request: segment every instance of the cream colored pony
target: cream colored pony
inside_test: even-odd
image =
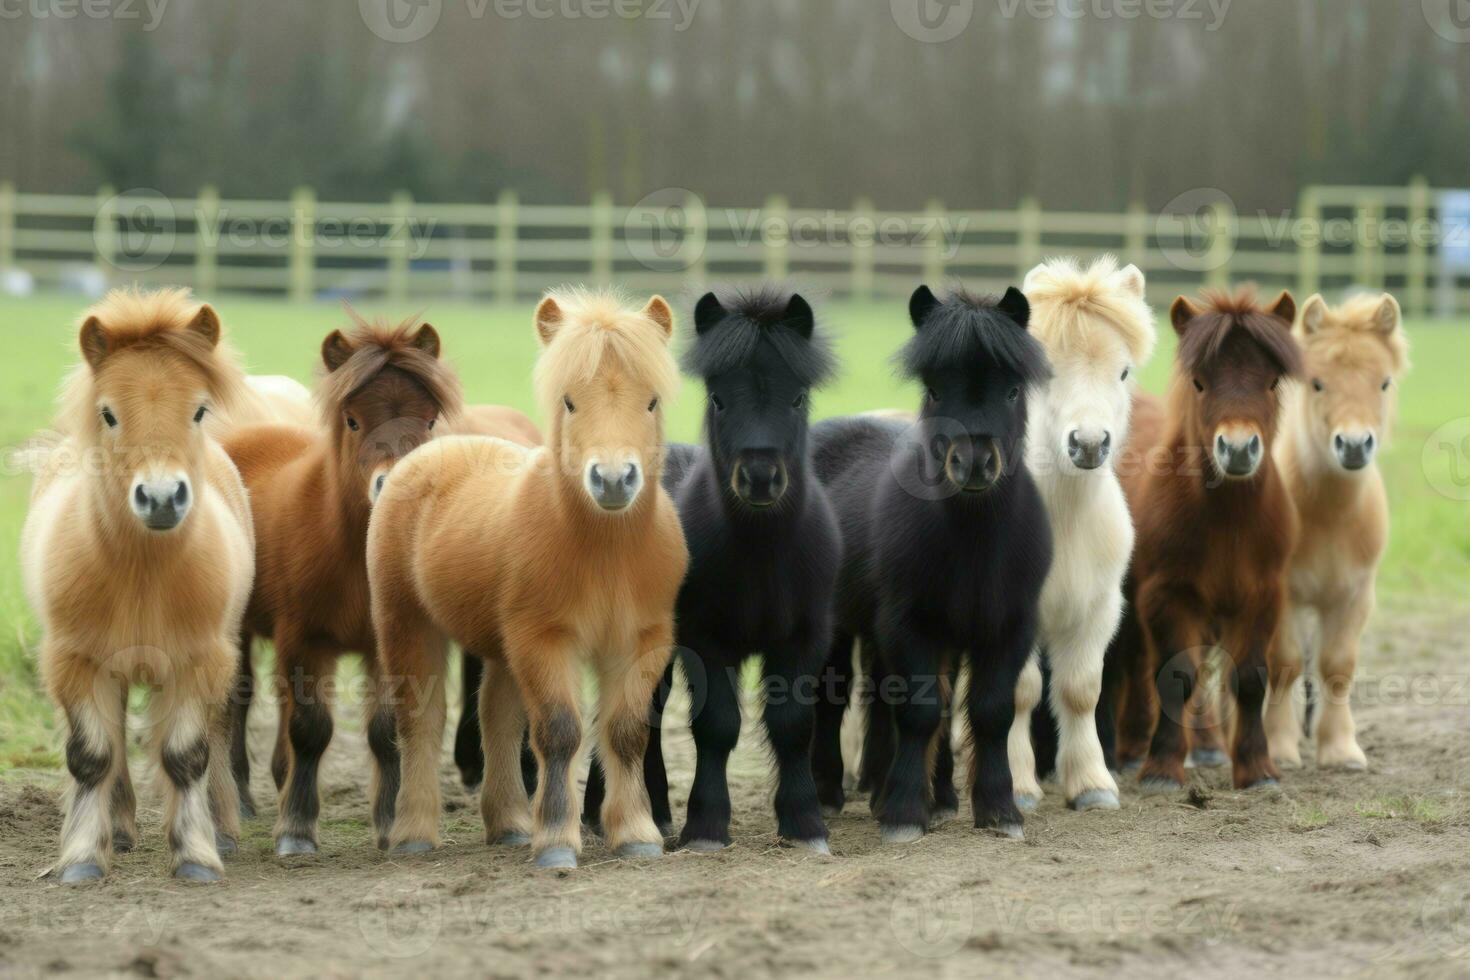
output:
[[[1395,406],[1396,380],[1408,369],[1408,352],[1398,302],[1388,294],[1358,296],[1333,309],[1317,294],[1303,305],[1296,328],[1305,356],[1307,382],[1290,393],[1284,430],[1274,452],[1299,515],[1301,532],[1289,569],[1290,628],[1270,667],[1270,688],[1265,721],[1271,757],[1280,767],[1300,766],[1299,723],[1293,691],[1307,661],[1315,660],[1322,682],[1320,719],[1315,730],[1319,767],[1364,770],[1368,761],[1356,738],[1350,703],[1360,637],[1374,606],[1376,570],[1388,540],[1389,514],[1383,480],[1373,460],[1388,437]]]
[[[253,575],[253,537],[246,493],[234,466],[205,429],[209,413],[231,409],[246,385],[212,308],[191,302],[185,290],[112,293],[87,313],[79,333],[82,362],[66,380],[59,426],[62,440],[40,459],[21,549],[26,593],[43,631],[39,661],[48,691],[68,718],[66,757],[72,780],[61,837],[60,880],[69,884],[103,877],[115,847],[125,851],[136,841],[135,804],[126,757],[125,712],[130,685],[149,685],[152,746],[164,775],[165,823],[175,876],[188,880],[217,881],[222,871],[220,845],[231,850],[238,835],[238,801],[230,771],[224,708],[235,670],[240,623]]]
[[[1029,328],[1045,348],[1055,376],[1032,400],[1027,435],[1027,464],[1049,511],[1055,556],[1041,596],[1038,647],[1052,669],[1051,706],[1059,731],[1056,773],[1069,805],[1078,810],[1119,808],[1118,790],[1105,762],[1095,720],[1106,649],[1118,627],[1123,603],[1121,587],[1133,546],[1133,526],[1114,463],[1127,437],[1135,375],[1152,354],[1156,338],[1142,272],[1133,265],[1120,270],[1114,257],[1104,256],[1084,270],[1072,259],[1053,259],[1028,274],[1023,289],[1033,309]],[[1018,683],[1009,755],[1017,806],[1033,810],[1042,795],[1031,742],[1031,714],[1042,694],[1042,675],[1034,655]]]

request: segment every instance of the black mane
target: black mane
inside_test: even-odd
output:
[[[722,289],[715,292],[716,307],[707,295],[696,311],[696,334],[682,358],[682,367],[691,374],[706,378],[750,364],[765,341],[806,387],[819,388],[836,374],[837,362],[830,336],[814,319],[809,305],[797,294],[772,284],[748,289]]]
[[[1004,299],[975,294],[956,287],[947,298],[915,311],[916,332],[895,357],[900,370],[907,378],[918,379],[928,373],[980,360],[992,361],[1017,374],[1028,386],[1047,381],[1053,375],[1044,349],[1025,328],[1024,313],[1020,321],[1002,309],[1002,303],[1021,294],[1013,289]]]

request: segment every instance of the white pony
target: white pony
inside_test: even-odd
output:
[[[1038,649],[1022,674],[1016,693],[1016,713],[1008,744],[1016,804],[1023,810],[1034,809],[1042,796],[1031,739],[1031,713],[1041,698],[1043,685],[1038,657],[1046,655],[1052,672],[1051,705],[1059,730],[1057,775],[1069,805],[1078,811],[1119,808],[1118,788],[1106,765],[1094,718],[1102,686],[1104,654],[1118,627],[1123,603],[1121,588],[1133,547],[1133,524],[1114,465],[1127,436],[1135,373],[1151,357],[1156,337],[1142,272],[1132,264],[1120,270],[1113,256],[1102,256],[1085,270],[1073,259],[1051,259],[1027,274],[1023,289],[1033,309],[1029,328],[1044,346],[1054,368],[1054,379],[1033,399],[1027,432],[1027,463],[1048,508],[1054,539],[1054,561],[1041,595]]]

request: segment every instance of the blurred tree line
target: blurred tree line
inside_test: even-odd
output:
[[[584,16],[503,16],[496,0],[443,0],[439,23],[423,41],[391,44],[368,30],[356,2],[170,0],[158,21],[36,15],[67,0],[31,0],[0,21],[0,175],[28,191],[92,192],[101,183],[187,195],[212,182],[227,196],[282,198],[300,183],[315,186],[322,198],[380,200],[401,187],[423,200],[487,201],[509,186],[531,201],[580,201],[604,187],[626,204],[667,186],[691,188],[717,205],[744,205],[781,192],[797,205],[843,207],[862,194],[887,207],[916,207],[932,196],[953,207],[1009,207],[1029,193],[1051,208],[1119,209],[1135,198],[1156,207],[1195,187],[1222,187],[1244,208],[1289,208],[1303,183],[1402,183],[1418,172],[1445,186],[1470,183],[1470,48],[1433,31],[1420,0],[1234,0],[1217,23],[1208,0],[1169,0],[1179,16],[1122,18],[1140,0],[1078,0],[1038,17],[1026,0],[975,0],[973,21],[954,41],[924,44],[905,34],[883,0],[696,0],[687,24],[673,0],[641,0],[642,18],[588,17],[600,0],[542,0],[541,11],[583,10]]]

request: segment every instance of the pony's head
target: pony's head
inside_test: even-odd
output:
[[[684,368],[704,380],[708,398],[704,420],[712,460],[727,490],[738,502],[761,509],[778,503],[790,485],[792,472],[800,472],[806,453],[810,391],[830,379],[836,366],[829,338],[817,326],[813,310],[802,296],[771,287],[749,292],[708,293],[695,305],[695,338],[684,357]]]
[[[1043,348],[1027,330],[1031,309],[1025,296],[1012,286],[1001,298],[975,296],[959,289],[942,302],[927,286],[920,286],[910,299],[910,315],[916,333],[897,355],[901,372],[924,385],[925,395],[918,418],[922,440],[940,463],[945,481],[958,490],[973,494],[987,490],[1020,463],[1026,425],[1028,389],[1049,379],[1050,369]]]
[[[1145,299],[1144,274],[1134,265],[1120,270],[1113,256],[1102,256],[1084,271],[1073,258],[1052,259],[1029,272],[1023,288],[1032,310],[1030,329],[1045,349],[1056,378],[1039,392],[1033,411],[1030,444],[1066,470],[1097,470],[1126,442],[1135,374],[1150,359],[1156,339],[1152,314]]]
[[[203,424],[210,410],[227,411],[243,391],[244,377],[234,356],[222,339],[221,323],[213,308],[192,301],[187,290],[116,290],[86,312],[78,334],[82,362],[69,378],[65,389],[63,428],[89,450],[98,450],[97,489],[104,512],[130,516],[149,532],[168,533],[184,526],[205,476],[207,436]]]
[[[654,296],[641,310],[628,308],[616,295],[572,290],[547,294],[535,312],[535,326],[543,350],[535,369],[535,388],[550,429],[549,442],[560,464],[561,476],[574,482],[602,512],[621,513],[633,507],[649,482],[658,483],[663,451],[663,408],[678,386],[678,369],[668,345],[675,325],[672,309],[662,297]]]
[[[1301,376],[1302,354],[1290,331],[1296,307],[1290,294],[1283,292],[1270,308],[1261,307],[1250,289],[1232,295],[1216,291],[1205,293],[1202,307],[1181,296],[1171,307],[1171,322],[1179,336],[1174,391],[1176,413],[1191,444],[1208,448],[1205,454],[1219,474],[1228,480],[1253,478],[1270,452],[1279,419],[1283,381]]]
[[[1400,306],[1391,294],[1360,295],[1333,309],[1318,294],[1304,304],[1299,317],[1297,334],[1303,349],[1307,382],[1302,391],[1301,417],[1306,435],[1304,450],[1319,453],[1327,464],[1352,473],[1367,469],[1387,436],[1395,406],[1395,379],[1408,369],[1408,345],[1402,328]]]
[[[346,333],[338,329],[325,338],[321,351],[324,374],[316,394],[323,421],[338,449],[339,472],[357,474],[369,504],[376,502],[395,463],[430,439],[440,418],[457,416],[462,409],[460,385],[456,374],[441,358],[441,341],[433,327],[411,319],[395,326],[364,320],[348,309],[354,324]]]

